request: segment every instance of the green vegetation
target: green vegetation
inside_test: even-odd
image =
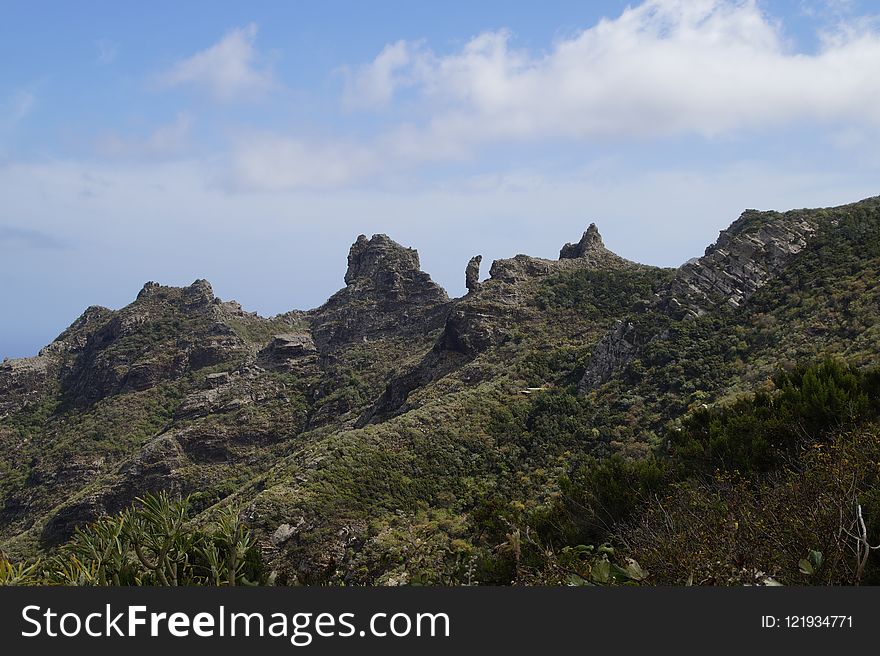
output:
[[[518,261],[509,278],[491,279],[452,306],[440,306],[421,332],[412,320],[421,311],[395,287],[381,313],[373,298],[337,296],[332,309],[263,319],[182,289],[152,288],[127,309],[94,313],[64,333],[69,344],[54,347],[53,378],[0,420],[0,544],[9,558],[0,562],[0,575],[8,582],[166,584],[228,582],[233,542],[250,555],[235,558],[233,581],[350,585],[559,584],[880,584],[880,572],[868,547],[880,544],[880,369],[875,368],[880,345],[880,201],[874,199],[850,206],[785,214],[818,227],[805,247],[743,304],[706,307],[699,317],[668,309],[666,292],[675,271],[608,260]],[[619,320],[634,346],[596,389],[578,389],[602,339]],[[275,333],[310,332],[321,353],[274,353],[264,348]],[[731,232],[775,231],[783,214],[747,213]],[[216,524],[218,506],[247,507],[248,535],[241,524]],[[146,490],[168,493],[116,514]],[[390,410],[370,413],[390,381]],[[450,313],[452,329],[444,333],[441,312]]]
[[[818,583],[831,584],[880,583],[880,567],[871,558],[860,564],[857,544],[877,545],[880,538],[880,369],[860,370],[838,361],[828,360],[777,376],[775,390],[745,396],[728,405],[697,410],[669,435],[667,446],[656,457],[629,462],[618,457],[582,463],[560,481],[560,495],[550,508],[517,519],[520,534],[534,534],[528,561],[532,579],[563,570],[572,549],[583,550],[583,545],[608,541],[647,570],[646,581],[669,584]],[[822,554],[822,567],[801,563],[812,551]],[[508,509],[501,507],[481,516],[512,517]],[[860,534],[859,515],[866,519],[866,531]],[[484,529],[498,531],[498,526],[487,520]]]
[[[631,310],[638,301],[646,301],[673,277],[674,270],[649,267],[634,267],[620,270],[601,270],[581,269],[552,276],[542,286],[542,290],[534,302],[541,309],[545,311],[552,308],[569,308],[584,313],[591,319],[600,319],[623,310]]]
[[[252,585],[265,583],[265,574],[258,549],[250,532],[233,509],[222,510],[217,519],[205,529],[193,527],[188,512],[188,498],[177,502],[162,493],[137,499],[137,504],[115,516],[105,517],[77,531],[72,539],[57,550],[51,557],[28,564],[12,564],[0,553],[0,585],[157,585],[168,586],[191,585]]]
[[[822,443],[838,432],[878,418],[880,411],[880,370],[862,371],[836,360],[828,360],[819,364],[776,376],[774,392],[761,392],[741,398],[729,406],[700,409],[686,419],[681,430],[672,432],[668,442],[679,470],[695,475],[709,475],[716,470],[737,471],[747,474],[766,472],[780,467],[806,443]]]
[[[260,348],[264,347],[270,342],[274,335],[299,332],[307,329],[307,324],[293,312],[266,319],[248,315],[232,317],[228,321],[230,327],[239,338]]]

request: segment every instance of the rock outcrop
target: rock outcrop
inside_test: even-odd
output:
[[[415,249],[403,247],[384,234],[376,234],[370,240],[364,235],[359,235],[356,241],[351,247],[348,256],[348,266],[344,279],[346,285],[372,289],[394,294],[404,293],[413,284],[417,285],[430,281],[430,276],[420,270],[419,256]]]
[[[66,401],[85,406],[115,393],[148,389],[164,381],[176,379],[191,370],[222,363],[243,353],[244,344],[227,322],[230,308],[215,297],[210,284],[204,280],[197,280],[191,286],[180,288],[163,286],[151,281],[145,284],[133,303],[117,311],[96,307],[90,308],[41,353],[55,359]]]
[[[599,253],[606,250],[602,239],[595,223],[591,223],[583,234],[581,240],[575,244],[567,243],[560,249],[559,259],[574,259],[588,256],[592,254]]]
[[[289,333],[274,335],[266,350],[276,358],[289,360],[316,353],[317,351],[312,337],[307,333]]]
[[[32,403],[36,402],[43,397],[50,385],[50,370],[52,363],[50,358],[44,355],[33,358],[8,360],[0,364],[0,419]]]
[[[469,293],[478,291],[480,288],[480,283],[479,279],[480,275],[480,268],[482,260],[482,255],[475,255],[468,263],[465,273],[465,280],[466,288]]]
[[[277,334],[273,336],[268,345],[259,352],[259,361],[268,368],[290,372],[301,371],[306,367],[316,365],[318,360],[318,350],[310,333],[305,331],[301,332]]]
[[[424,334],[441,327],[449,299],[444,289],[432,281],[429,275],[421,270],[417,251],[400,245],[382,233],[369,238],[361,234],[350,250],[345,278],[346,287],[335,294],[321,307],[309,314],[313,337],[319,351],[328,352],[354,342],[370,342],[393,335],[403,337],[414,334]]]
[[[583,395],[599,387],[624,370],[629,363],[633,361],[647,344],[659,339],[668,339],[669,335],[666,330],[656,332],[637,327],[633,322],[626,320],[617,320],[609,332],[605,334],[595,346],[578,385],[578,392]]]
[[[703,256],[690,260],[680,267],[668,287],[658,295],[654,309],[676,319],[699,316],[716,309],[734,310],[779,273],[791,258],[804,249],[819,225],[815,215],[794,211],[784,213],[747,210],[728,229],[721,231],[718,240],[707,248]],[[596,346],[579,383],[579,392],[583,394],[595,389],[621,371],[636,357],[643,346],[655,339],[663,339],[663,334],[645,334],[630,323],[618,321]],[[588,237],[589,230],[578,245],[565,245],[563,252],[570,256],[596,247],[602,242],[595,236]]]
[[[36,357],[8,360],[0,364],[0,419],[30,404],[38,402],[58,388],[58,378],[65,375],[70,369],[77,355],[83,351],[92,335],[113,315],[111,310],[97,306],[91,306],[60,335],[51,343],[42,349]]]
[[[674,313],[688,313],[699,315],[716,307],[736,308],[776,275],[791,257],[805,248],[810,237],[818,227],[816,217],[798,212],[777,213],[748,210],[727,229],[720,232],[718,240],[706,249],[704,256],[682,265],[670,286],[667,296],[667,307]]]

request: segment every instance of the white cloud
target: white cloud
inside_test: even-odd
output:
[[[273,78],[268,69],[259,67],[259,57],[254,45],[258,27],[252,23],[247,26],[231,30],[216,44],[174,64],[170,69],[159,75],[157,79],[160,85],[169,87],[182,86],[193,86],[205,90],[218,100],[226,102],[232,100],[249,99],[262,94],[274,86]]]
[[[115,133],[110,133],[99,140],[98,145],[99,152],[107,157],[152,158],[170,157],[182,154],[186,149],[194,119],[189,112],[180,112],[172,122],[160,126],[148,136],[144,138],[124,138]]]
[[[802,124],[833,129],[852,124],[880,127],[880,34],[872,20],[851,18],[822,33],[818,52],[796,52],[778,21],[764,13],[755,0],[651,0],[557,42],[546,53],[516,49],[513,35],[504,30],[479,34],[455,52],[437,55],[420,42],[397,41],[386,46],[373,61],[347,74],[343,103],[346,108],[377,109],[393,106],[403,122],[353,147],[351,162],[342,144],[327,145],[281,135],[264,137],[267,144],[238,150],[236,168],[246,173],[242,186],[293,187],[320,179],[326,184],[344,185],[385,170],[398,170],[424,162],[466,158],[493,144],[650,139],[696,134],[705,138]],[[406,102],[400,103],[401,92],[407,91]]]
[[[853,14],[855,9],[855,4],[854,0],[801,0],[800,5],[800,10],[803,15],[812,18],[830,17],[839,18]]]
[[[387,45],[373,61],[358,68],[354,75],[349,69],[343,69],[346,79],[344,102],[349,109],[380,108],[389,105],[396,90],[416,83],[424,66],[428,66],[421,42],[414,43],[402,40]]]
[[[269,133],[252,133],[238,139],[231,157],[231,164],[219,174],[221,186],[235,191],[262,189],[275,191],[294,188],[323,189],[345,186],[362,179],[375,172],[379,159],[376,151],[353,143],[333,142],[325,143],[280,137]]]
[[[425,100],[447,108],[432,123],[449,138],[473,140],[654,136],[693,133],[710,136],[737,130],[764,127],[797,121],[861,121],[880,125],[880,103],[865,101],[880,96],[880,75],[875,62],[880,61],[880,38],[874,30],[838,30],[834,38],[826,38],[822,51],[811,55],[790,51],[779,25],[763,13],[754,1],[700,0],[651,0],[556,44],[548,54],[536,54],[514,49],[508,32],[485,33],[473,39],[457,54],[420,60],[421,87]]]

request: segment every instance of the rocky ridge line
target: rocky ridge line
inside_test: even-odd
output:
[[[716,309],[735,310],[778,274],[792,257],[803,250],[819,225],[815,218],[797,210],[784,213],[747,210],[728,228],[721,231],[716,242],[708,247],[703,255],[680,266],[668,288],[657,297],[654,308],[675,319],[694,318]],[[649,341],[666,338],[663,333],[644,333],[628,322],[621,321],[596,345],[579,384],[579,393],[584,394],[597,388],[626,367]]]

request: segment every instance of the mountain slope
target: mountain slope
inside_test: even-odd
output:
[[[518,517],[542,512],[560,499],[562,480],[585,458],[619,455],[640,460],[662,446],[690,412],[749,390],[766,387],[776,370],[825,355],[841,355],[858,365],[872,364],[880,350],[877,283],[880,267],[880,198],[835,208],[781,213],[747,211],[699,258],[673,271],[632,263],[606,250],[594,225],[552,261],[522,255],[492,263],[489,279],[478,282],[478,259],[468,265],[468,295],[453,300],[419,268],[418,254],[383,235],[359,238],[350,250],[345,287],[318,309],[264,319],[216,298],[205,280],[179,290],[148,283],[132,304],[118,311],[92,307],[37,357],[0,364],[0,547],[23,558],[64,541],[77,525],[121,509],[147,490],[194,495],[194,506],[207,517],[223,504],[236,504],[256,532],[278,583],[510,582],[498,555]]]

